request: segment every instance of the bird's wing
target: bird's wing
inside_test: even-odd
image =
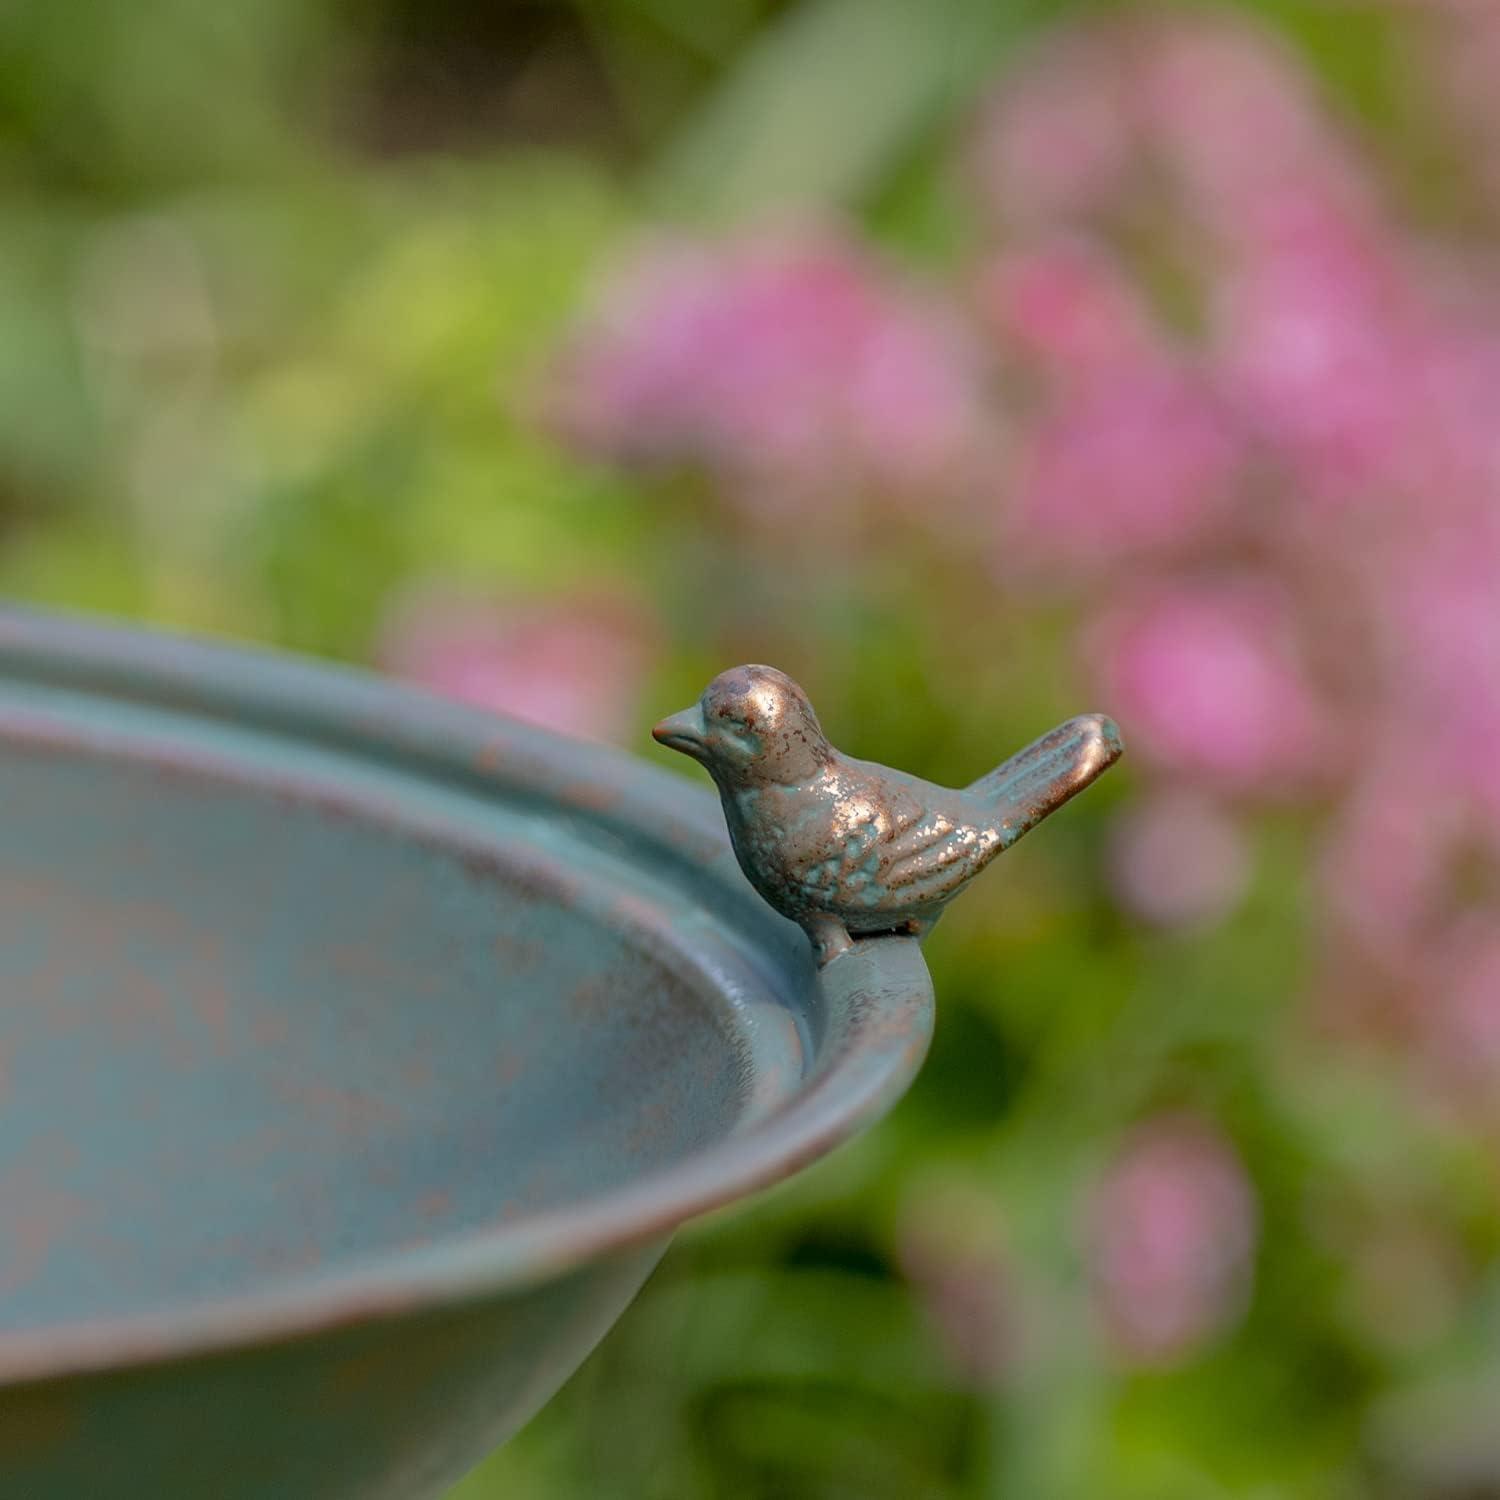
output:
[[[843,843],[836,880],[840,897],[874,909],[897,909],[950,894],[989,853],[997,833],[955,813],[932,806],[925,786],[887,773],[880,778],[879,814],[853,832]]]
[[[928,809],[890,839],[883,852],[883,879],[895,900],[905,902],[931,900],[952,892],[992,854],[998,841],[997,831],[941,809]]]

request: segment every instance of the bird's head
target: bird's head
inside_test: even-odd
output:
[[[791,679],[771,666],[749,665],[728,670],[711,681],[695,706],[661,721],[652,731],[655,740],[699,760],[722,786],[751,786],[771,783],[796,784],[810,779],[831,760],[833,754],[804,691]]]

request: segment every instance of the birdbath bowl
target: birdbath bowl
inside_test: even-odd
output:
[[[289,660],[45,617],[0,616],[0,1494],[35,1500],[437,1496],[547,1400],[620,1314],[681,1222],[794,1171],[876,1118],[912,1080],[933,1022],[929,978],[912,937],[868,937],[819,970],[803,931],[765,905],[738,870],[715,798],[671,771],[445,704],[375,679]]]

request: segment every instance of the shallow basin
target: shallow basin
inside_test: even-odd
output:
[[[437,1496],[545,1402],[621,1313],[682,1221],[796,1170],[880,1114],[920,1066],[933,1019],[928,977],[914,940],[873,938],[819,973],[801,932],[766,908],[738,872],[713,797],[669,770],[442,703],[377,679],[283,658],[42,616],[3,614],[0,628],[0,1494],[39,1499]]]

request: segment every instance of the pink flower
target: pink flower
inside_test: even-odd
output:
[[[1093,630],[1091,651],[1108,707],[1128,728],[1134,750],[1166,770],[1209,779],[1234,790],[1270,790],[1318,772],[1329,738],[1327,715],[1300,661],[1295,626],[1285,598],[1271,582],[1243,575],[1164,584],[1107,614]]]
[[[1132,1365],[1170,1365],[1183,1361],[1241,1317],[1249,1299],[1258,1229],[1257,1198],[1233,1144],[1210,1123],[1190,1116],[1160,1116],[1135,1129],[1091,1193],[1086,1218],[1090,1270],[1105,1328],[1118,1355]]]
[[[1332,932],[1338,941],[1398,979],[1413,979],[1425,959],[1430,930],[1448,902],[1453,864],[1465,827],[1461,797],[1438,775],[1431,748],[1409,733],[1376,752],[1369,763],[1360,767],[1350,795],[1334,817],[1317,866]]]
[[[578,448],[620,461],[700,468],[757,511],[845,499],[858,489],[930,497],[967,477],[977,433],[982,372],[977,352],[933,304],[900,284],[851,241],[831,234],[804,233],[725,244],[679,243],[649,249],[612,282],[599,317],[580,329],[556,376],[553,417]]]
[[[1161,554],[1182,553],[1232,511],[1245,457],[1231,418],[1199,374],[1158,361],[1070,390],[1051,403],[1033,423],[1017,455],[1012,514],[1002,543],[1019,560],[1067,575],[1109,570]]]
[[[1302,203],[1332,201],[1351,209],[1364,201],[1368,188],[1293,53],[1275,43],[1267,31],[1235,18],[1198,11],[1094,21],[1048,37],[1001,86],[982,118],[972,153],[983,201],[1004,223],[1031,229],[1122,217],[1129,208],[1154,202],[1151,189],[1163,185],[1191,225],[1226,246],[1270,233]]]
[[[389,604],[375,655],[382,668],[429,690],[493,712],[509,715],[573,737],[621,741],[636,727],[640,695],[655,652],[654,630],[640,607],[622,600],[591,595],[547,600],[505,601],[435,581],[408,589]]]
[[[1219,400],[1209,375],[1174,357],[1119,265],[1080,240],[1055,239],[1029,251],[995,258],[978,286],[981,306],[1017,370],[1041,375],[1038,409],[1021,430],[1012,468],[1002,481],[1012,497],[1001,539],[1003,562],[1070,579],[1191,547],[1232,510],[1247,457],[1230,410]]]
[[[1460,902],[1474,865],[1500,859],[1500,765],[1493,748],[1500,740],[1500,526],[1482,489],[1469,506],[1445,496],[1429,507],[1409,509],[1364,563],[1368,618],[1359,663],[1371,688],[1362,715],[1360,760],[1351,769],[1351,790],[1334,819],[1320,867],[1336,935],[1405,983],[1418,985],[1446,915]]]
[[[1214,313],[1214,341],[1227,389],[1239,402],[1254,430],[1290,459],[1307,490],[1315,498],[1363,502],[1409,479],[1415,417],[1430,398],[1423,386],[1428,354],[1411,286],[1376,237],[1331,218],[1307,228],[1293,243],[1248,257],[1220,285]]]
[[[1116,822],[1111,843],[1110,870],[1113,888],[1122,907],[1144,921],[1162,928],[1211,924],[1225,917],[1241,899],[1250,876],[1251,856],[1238,825],[1212,802],[1191,792],[1171,790],[1160,793],[1126,811]]]
[[[1037,366],[1050,381],[1066,384],[1112,375],[1124,378],[1161,353],[1161,342],[1138,292],[1119,263],[1100,247],[1078,238],[1054,238],[1023,250],[996,256],[984,267],[975,289],[979,310],[1009,353]]]
[[[1367,184],[1311,87],[1309,77],[1292,52],[1275,41],[1270,32],[1236,17],[1202,12],[1163,16],[1146,27],[1133,53],[1132,100],[1155,158],[1166,168],[1189,218],[1203,225],[1228,251],[1274,239],[1307,210],[1333,205],[1341,216],[1358,211],[1367,194]]]
[[[1199,19],[1164,23],[1139,80],[1155,152],[1167,165],[1188,224],[1202,224],[1218,256],[1209,293],[1209,337],[1225,391],[1240,406],[1245,425],[1285,460],[1303,497],[1367,510],[1451,483],[1455,373],[1462,362],[1448,352],[1455,335],[1429,304],[1427,275],[1293,57],[1243,23]]]
[[[1491,827],[1500,826],[1500,763],[1493,748],[1500,740],[1500,518],[1493,513],[1493,499],[1486,495],[1477,511],[1439,514],[1434,525],[1414,527],[1405,549],[1387,571],[1381,602],[1388,664],[1405,718],[1422,724],[1432,776],[1453,795],[1465,796],[1486,813]]]

